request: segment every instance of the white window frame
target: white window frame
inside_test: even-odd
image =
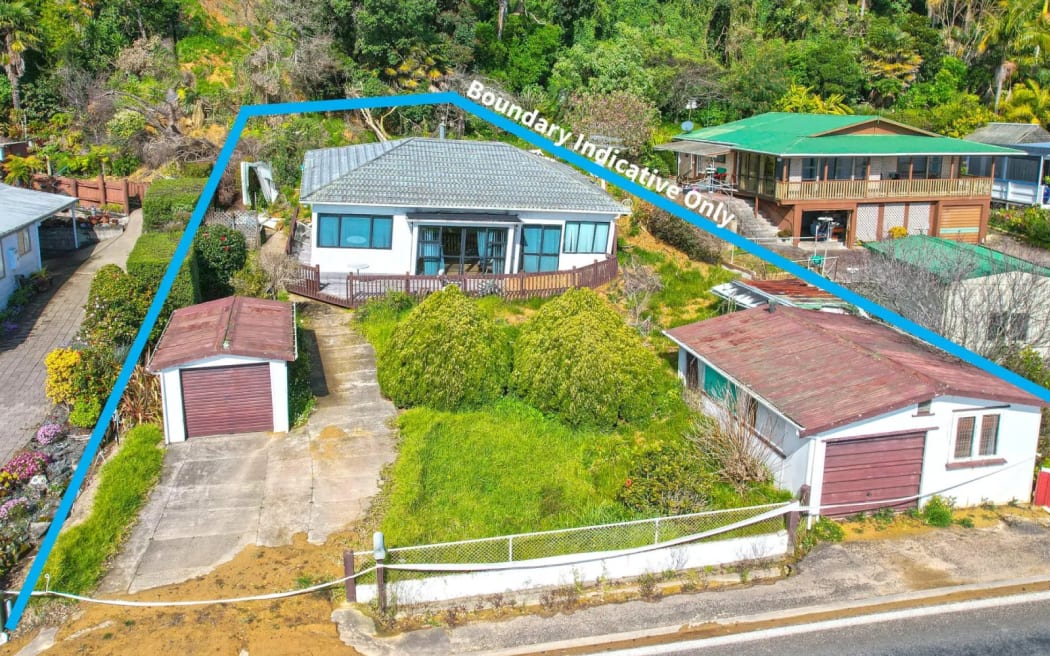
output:
[[[956,412],[952,418],[951,439],[949,446],[949,462],[965,462],[989,459],[1000,458],[999,449],[1003,416],[1002,408],[983,412]],[[994,447],[991,453],[981,454],[981,435],[985,418],[992,416],[997,418]],[[959,434],[959,425],[962,420],[969,418],[974,420],[969,451],[966,456],[956,456]]]
[[[20,258],[32,252],[32,239],[30,229],[31,228],[27,227],[17,232],[17,255]]]

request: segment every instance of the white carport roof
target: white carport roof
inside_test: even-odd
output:
[[[0,237],[19,230],[40,220],[44,219],[72,206],[78,202],[77,198],[68,196],[20,188],[0,183]]]

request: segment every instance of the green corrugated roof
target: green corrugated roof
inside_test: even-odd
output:
[[[1050,277],[1050,269],[981,245],[959,242],[923,235],[913,235],[905,237],[863,244],[870,250],[896,259],[940,276],[953,278],[961,274],[968,279],[988,276],[1013,271],[1023,271]]]
[[[783,156],[852,155],[856,156],[905,155],[1000,155],[1023,154],[1019,151],[987,144],[922,133],[911,135],[839,135],[817,136],[824,133],[872,121],[886,120],[876,116],[800,114],[772,112],[717,126],[702,128],[676,136],[675,139],[712,142],[743,150]]]

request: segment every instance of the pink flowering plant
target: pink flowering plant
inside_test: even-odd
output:
[[[8,521],[16,519],[25,514],[28,510],[28,500],[23,497],[17,497],[9,500],[0,505],[0,521]]]
[[[56,423],[49,422],[42,425],[38,430],[36,434],[36,442],[42,446],[48,445],[63,437],[64,433],[62,426]]]
[[[18,454],[0,469],[0,473],[6,472],[15,476],[19,481],[24,482],[29,480],[34,476],[44,472],[49,460],[48,456],[44,453],[39,451],[29,451]]]

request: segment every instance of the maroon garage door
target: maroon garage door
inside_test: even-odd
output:
[[[919,493],[926,432],[917,432],[891,436],[859,438],[829,441],[827,445],[821,501],[823,516],[842,516],[874,510],[882,506],[876,502],[915,496]],[[896,509],[916,507],[916,500],[911,500],[890,505]]]
[[[181,378],[186,434],[188,438],[209,435],[252,432],[273,430],[273,417],[269,367],[268,363],[192,369],[181,370]]]

